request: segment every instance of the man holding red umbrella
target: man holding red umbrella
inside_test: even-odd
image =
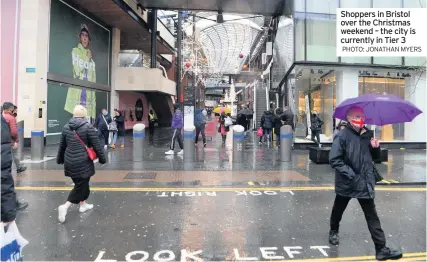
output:
[[[365,122],[365,115],[364,111],[361,107],[353,106],[347,110],[346,118],[348,125],[336,135],[330,152],[329,159],[331,165],[335,170],[335,188],[336,196],[330,220],[330,225],[329,242],[333,245],[339,245],[339,225],[343,214],[350,200],[353,198],[357,199],[364,213],[372,239],[375,245],[377,260],[398,259],[402,257],[402,252],[391,249],[386,246],[386,239],[379,220],[374,202],[375,194],[375,185],[376,181],[374,173],[374,168],[372,159],[373,155],[381,154],[379,141],[373,137],[373,133],[364,126]]]

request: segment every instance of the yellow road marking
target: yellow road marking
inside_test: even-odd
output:
[[[289,260],[277,260],[277,262],[288,262],[290,261],[295,262],[316,261],[324,261],[322,262],[331,261],[376,261],[376,260],[375,256],[355,256],[353,257],[347,257],[327,258],[321,258],[315,259],[311,258],[309,259],[305,259],[293,260],[295,259]],[[427,255],[427,253],[425,252],[421,252],[417,253],[404,253],[403,258],[397,261],[414,261],[425,260]]]
[[[256,185],[251,181],[250,182],[249,180],[248,185],[252,186]]]
[[[387,180],[384,179],[379,182],[382,182],[388,184],[392,183]]]
[[[192,192],[196,191],[197,192],[206,191],[211,192],[213,191],[218,192],[241,191],[327,191],[334,190],[334,186],[329,186],[317,187],[312,187],[224,187],[222,188],[218,187],[182,188],[149,188],[111,187],[91,187],[91,191],[99,191],[122,192],[155,192],[159,191],[166,192]],[[376,190],[379,191],[389,191],[412,192],[423,192],[427,191],[427,187],[377,187]],[[15,187],[15,189],[19,190],[42,191],[67,191],[72,189],[72,187],[52,187],[48,186],[44,187],[23,186]]]

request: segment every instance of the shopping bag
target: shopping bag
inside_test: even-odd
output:
[[[233,122],[231,118],[232,117],[227,117],[224,122],[224,125],[227,127],[231,126],[232,124],[233,126]]]
[[[263,129],[261,128],[260,127],[257,131],[257,135],[258,137],[262,137],[263,135]]]
[[[23,261],[22,256],[22,248],[27,244],[18,243],[18,238],[23,236],[18,236],[16,235],[19,234],[19,230],[17,234],[14,230],[12,230],[10,226],[7,232],[5,232],[5,227],[3,223],[1,223],[0,237],[1,245],[1,261]]]

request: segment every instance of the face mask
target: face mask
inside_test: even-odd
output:
[[[365,124],[364,119],[360,119],[359,121],[357,120],[351,120],[351,123],[359,127],[360,128],[362,128],[364,125]]]
[[[105,117],[108,113],[107,112],[103,112],[103,114]]]

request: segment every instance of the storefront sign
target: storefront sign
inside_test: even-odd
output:
[[[36,72],[36,68],[26,68],[26,73],[35,73]]]

